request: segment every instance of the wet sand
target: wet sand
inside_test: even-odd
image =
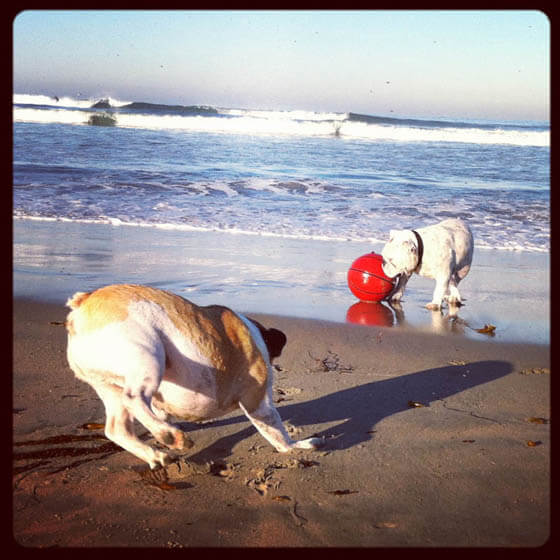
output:
[[[201,305],[222,304],[239,311],[352,323],[434,333],[452,333],[479,341],[487,338],[476,331],[487,323],[496,326],[494,341],[550,344],[550,255],[546,253],[520,253],[475,248],[472,270],[459,287],[465,303],[456,318],[450,317],[446,308],[441,314],[429,311],[424,307],[431,299],[435,281],[415,275],[409,281],[400,310],[386,304],[360,305],[347,287],[347,272],[353,261],[361,255],[372,251],[381,252],[382,245],[352,242],[297,239],[203,231],[183,231],[141,227],[54,221],[14,220],[14,296],[62,304],[76,291],[88,291],[107,284],[124,282],[146,284],[172,291]]]

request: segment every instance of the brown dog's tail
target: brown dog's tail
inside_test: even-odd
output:
[[[68,314],[66,322],[64,323],[69,336],[72,336],[76,334],[73,317],[73,311],[79,308],[89,297],[92,293],[80,292],[76,292],[73,296],[68,299],[65,305],[73,310]]]
[[[67,300],[66,305],[72,309],[77,309],[92,293],[80,292],[76,292],[72,297]]]

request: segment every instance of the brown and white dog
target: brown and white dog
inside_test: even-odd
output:
[[[172,461],[169,453],[155,449],[144,443],[134,434],[133,423],[135,418],[149,430],[159,442],[172,449],[185,449],[194,445],[184,432],[166,422],[168,415],[187,421],[201,421],[218,417],[240,408],[263,436],[281,453],[295,448],[314,449],[322,445],[322,439],[316,438],[295,441],[290,438],[273,403],[272,396],[273,377],[271,359],[279,355],[286,342],[285,334],[275,329],[269,329],[225,307],[219,306],[200,307],[170,292],[139,285],[110,285],[89,293],[78,292],[66,302],[72,310],[67,317],[68,344],[67,353],[68,362],[77,377],[91,385],[103,401],[106,411],[105,436],[154,467],[159,464],[163,466]]]

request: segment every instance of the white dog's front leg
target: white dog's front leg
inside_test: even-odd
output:
[[[295,448],[304,449],[316,449],[322,446],[323,442],[322,438],[310,438],[303,440],[296,441],[291,439],[284,426],[278,412],[271,402],[270,398],[267,394],[263,399],[258,408],[251,413],[249,413],[240,401],[239,405],[251,422],[261,434],[278,452],[285,453]]]
[[[405,288],[410,276],[403,272],[399,277],[396,286],[393,292],[388,296],[388,300],[399,303],[404,293]]]

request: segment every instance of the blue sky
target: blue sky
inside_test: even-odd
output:
[[[549,120],[550,86],[550,25],[545,13],[536,11],[90,11],[25,11],[17,15],[13,25],[14,92],[91,97],[110,96],[119,100],[183,104],[205,104],[223,107],[355,112],[378,115],[430,117],[456,117],[521,120]]]

